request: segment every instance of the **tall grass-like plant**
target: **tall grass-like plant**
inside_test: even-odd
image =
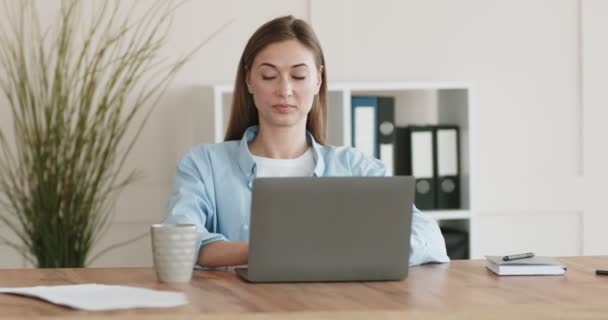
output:
[[[1,108],[10,108],[13,122],[14,141],[0,130],[0,221],[17,236],[18,241],[9,241],[5,235],[0,235],[3,243],[13,247],[37,267],[82,267],[89,263],[92,246],[107,229],[111,220],[114,204],[120,191],[135,180],[136,172],[123,172],[125,161],[154,107],[177,72],[198,48],[173,61],[166,61],[160,53],[166,43],[172,15],[179,4],[165,1],[156,1],[147,6],[145,13],[135,16],[135,7],[141,12],[141,1],[83,1],[91,10],[86,10],[81,0],[61,0],[61,6],[55,21],[50,28],[43,30],[35,0],[3,0],[0,17],[0,87],[7,101]]]

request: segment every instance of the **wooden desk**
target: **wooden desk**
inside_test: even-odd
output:
[[[243,282],[231,271],[195,271],[192,281],[188,284],[174,285],[157,283],[153,269],[146,268],[80,269],[0,269],[0,287],[89,283],[116,284],[186,292],[191,302],[188,306],[166,309],[143,309],[95,313],[72,310],[32,299],[9,295],[0,295],[0,318],[65,318],[69,317],[93,319],[102,318],[133,319],[260,319],[265,318],[288,319],[425,319],[540,319],[560,317],[583,319],[608,318],[608,276],[595,276],[595,268],[608,268],[608,257],[570,257],[559,259],[569,267],[565,276],[499,277],[485,269],[483,260],[455,261],[448,264],[429,265],[410,268],[409,276],[405,281],[395,282],[273,284],[251,284]]]

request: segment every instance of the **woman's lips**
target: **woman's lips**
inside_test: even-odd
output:
[[[276,104],[272,106],[274,109],[282,113],[286,113],[291,111],[295,106],[287,104]]]

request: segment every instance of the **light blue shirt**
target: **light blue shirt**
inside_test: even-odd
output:
[[[240,141],[230,141],[221,143],[196,146],[178,162],[172,194],[168,204],[168,215],[164,223],[189,223],[197,225],[201,239],[199,248],[214,241],[248,241],[252,183],[256,176],[256,165],[247,145],[257,136],[258,126],[248,128]],[[315,141],[311,134],[307,132],[307,139],[312,148],[316,164],[312,176],[386,176],[385,166],[380,160],[371,158],[350,147],[321,146]],[[413,211],[411,237],[410,265],[415,265],[433,262],[448,262],[444,239],[435,220],[414,207]]]

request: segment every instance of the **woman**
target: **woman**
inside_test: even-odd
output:
[[[327,83],[324,58],[318,39],[308,24],[291,16],[285,16],[270,21],[260,27],[247,42],[238,67],[230,119],[224,143],[196,146],[178,163],[166,223],[192,223],[198,226],[202,238],[197,263],[202,266],[215,267],[247,264],[248,254],[249,220],[252,181],[255,177],[286,176],[385,176],[385,168],[379,160],[367,157],[353,148],[326,146]],[[435,221],[414,208],[411,244],[410,265],[432,262],[448,262],[443,238]]]

